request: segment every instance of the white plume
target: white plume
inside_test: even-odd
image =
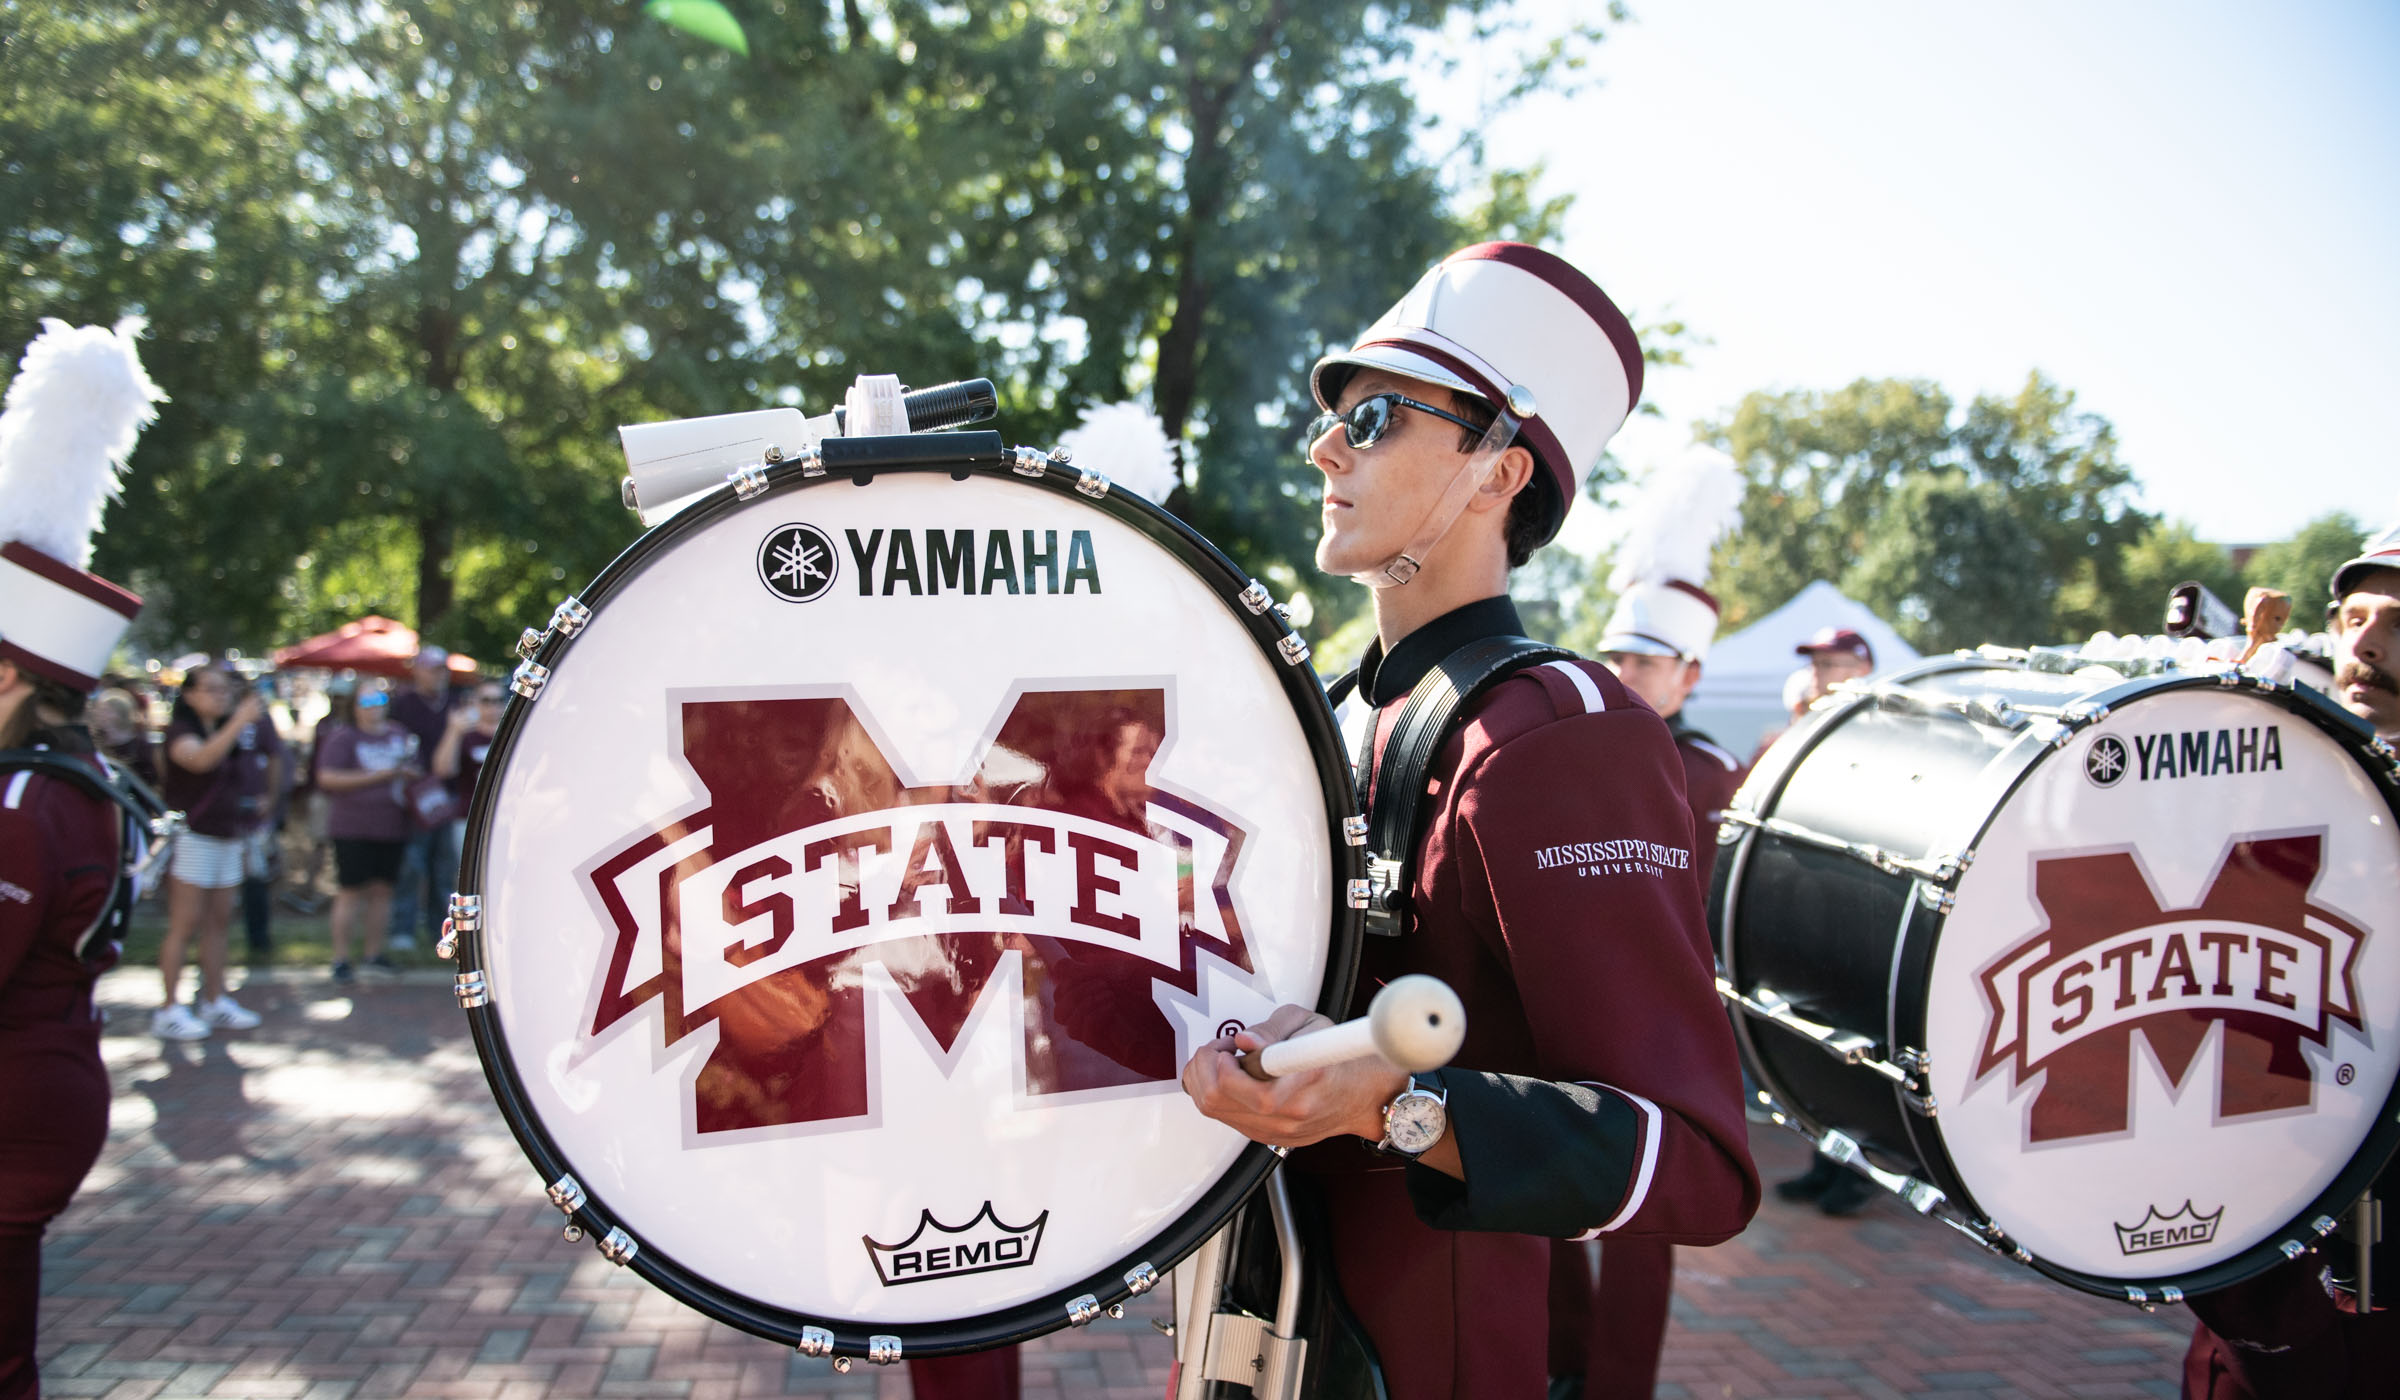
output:
[[[1077,427],[1063,435],[1060,443],[1070,454],[1073,465],[1100,472],[1117,485],[1155,503],[1162,502],[1178,483],[1173,446],[1156,414],[1142,403],[1132,401],[1086,408]]]
[[[108,502],[119,496],[119,480],[142,429],[156,418],[155,404],[166,398],[143,370],[134,345],[145,321],[129,316],[112,328],[76,326],[45,317],[42,331],[28,346],[0,411],[0,541],[16,540],[79,569],[88,567],[91,544]]]
[[[1625,535],[1610,578],[1610,588],[1621,593],[1636,583],[1680,580],[1705,588],[1714,544],[1738,522],[1744,485],[1738,468],[1728,456],[1713,449],[1695,448],[1681,460],[1651,470],[1625,514]]]

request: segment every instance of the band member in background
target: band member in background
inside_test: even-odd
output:
[[[1412,1078],[1373,1059],[1256,1082],[1233,1056],[1326,1023],[1295,1005],[1194,1053],[1182,1080],[1201,1111],[1264,1143],[1298,1150],[1290,1164],[1323,1204],[1335,1279],[1379,1355],[1393,1400],[1544,1396],[1549,1240],[1608,1236],[1709,1245],[1740,1231],[1757,1205],[1731,1034],[1714,989],[1679,759],[1665,723],[1598,663],[1557,661],[1524,669],[1482,692],[1427,771],[1438,785],[1409,866],[1409,914],[1402,937],[1367,939],[1352,1016],[1393,976],[1423,971],[1448,981],[1467,1007],[1467,1038],[1453,1066]],[[1554,535],[1589,470],[1639,397],[1642,358],[1629,323],[1594,283],[1557,256],[1518,243],[1466,248],[1436,267],[1352,348],[1318,363],[1310,387],[1328,416],[1307,447],[1324,489],[1318,567],[1373,586],[1378,635],[1359,666],[1360,692],[1374,708],[1378,751],[1416,683],[1463,645],[1521,630],[1506,591],[1509,571]]]
[[[35,1348],[43,1230],[69,1202],[105,1143],[111,1093],[92,994],[97,977],[115,963],[133,891],[127,863],[143,836],[99,784],[107,777],[81,713],[140,600],[86,570],[90,536],[127,456],[161,395],[141,368],[133,346],[141,324],[72,328],[52,319],[28,349],[0,420],[0,749],[22,757],[0,761],[0,1398],[38,1396]],[[45,760],[62,760],[90,776],[40,768]]]
[[[1698,681],[1721,614],[1716,598],[1703,587],[1714,542],[1738,517],[1742,486],[1738,470],[1724,454],[1704,449],[1686,461],[1654,471],[1636,502],[1611,583],[1619,595],[1597,650],[1620,680],[1668,722],[1682,765],[1693,829],[1692,864],[1703,901],[1709,888],[1719,822],[1747,770],[1740,760],[1687,722],[1683,708]],[[1554,1400],[1645,1400],[1653,1393],[1670,1311],[1674,1246],[1662,1241],[1620,1237],[1602,1245],[1596,1289],[1585,1245],[1554,1241],[1551,1260],[1549,1365]]]
[[[2232,1287],[2190,1300],[2197,1323],[2184,1363],[2184,1400],[2360,1400],[2392,1395],[2400,1382],[2400,1278],[2400,1250],[2374,1247],[2373,1311],[2361,1314],[2354,1288],[2336,1287],[2334,1275],[2350,1280],[2356,1243],[2340,1236],[2287,1263]],[[2336,699],[2386,739],[2400,739],[2400,524],[2365,542],[2360,555],[2339,567],[2331,580]],[[2378,1200],[2400,1195],[2400,1163],[2387,1167],[2372,1189]]]
[[[1806,657],[1813,673],[1808,699],[1811,703],[1821,698],[1842,682],[1862,679],[1873,673],[1875,662],[1872,647],[1859,632],[1847,627],[1826,627],[1795,648],[1795,654]]]

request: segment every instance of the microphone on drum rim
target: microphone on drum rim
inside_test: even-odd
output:
[[[1367,1016],[1268,1045],[1255,1054],[1237,1053],[1237,1061],[1251,1077],[1262,1080],[1375,1055],[1411,1075],[1440,1068],[1455,1055],[1465,1035],[1466,1021],[1461,1000],[1447,984],[1430,975],[1412,974],[1394,979],[1373,997]]]
[[[996,386],[987,378],[976,378],[913,391],[903,395],[902,400],[911,433],[945,429],[988,420],[997,415]],[[835,407],[833,415],[837,428],[846,428],[847,408]]]

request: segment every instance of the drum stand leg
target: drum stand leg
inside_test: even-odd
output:
[[[1247,1387],[1258,1400],[1297,1400],[1309,1342],[1298,1335],[1305,1281],[1301,1239],[1285,1181],[1278,1172],[1268,1177],[1263,1191],[1279,1257],[1277,1300],[1273,1322],[1236,1310],[1219,1311],[1224,1307],[1223,1280],[1233,1272],[1231,1262],[1236,1230],[1232,1226],[1202,1246],[1188,1277],[1193,1289],[1188,1301],[1182,1291],[1188,1276],[1179,1268],[1177,1276],[1179,1400],[1206,1395],[1209,1381]]]

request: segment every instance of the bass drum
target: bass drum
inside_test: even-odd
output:
[[[983,1349],[1082,1322],[1150,1287],[1227,1217],[1277,1159],[1191,1107],[1177,1076],[1195,1047],[1288,1001],[1338,1014],[1349,998],[1360,927],[1350,899],[1364,862],[1344,830],[1357,811],[1339,738],[1302,644],[1256,585],[1192,531],[1147,502],[984,433],[831,442],[802,460],[753,471],[646,534],[529,643],[470,812],[457,901],[459,987],[493,1091],[556,1204],[611,1257],[707,1315],[816,1355],[889,1361]]]
[[[1924,1210],[2073,1287],[2139,1302],[2206,1292],[2254,1275],[2330,1233],[2400,1140],[2400,792],[2393,753],[2324,696],[2235,673],[2125,676],[2049,656],[1989,652],[1936,661],[1841,697],[1768,754],[1727,815],[1711,912],[1744,1059],[1772,1109]]]

